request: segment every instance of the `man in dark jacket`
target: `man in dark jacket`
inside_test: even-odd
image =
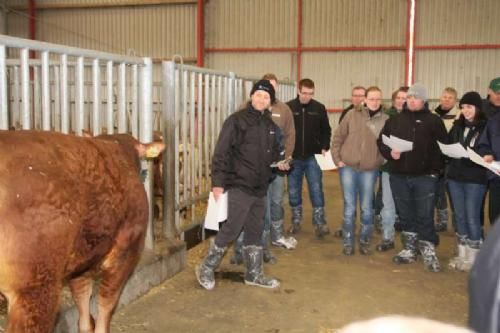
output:
[[[293,155],[293,167],[288,176],[289,203],[292,210],[292,223],[290,231],[293,235],[300,231],[302,219],[302,185],[304,174],[306,177],[311,201],[313,208],[313,217],[312,222],[315,227],[315,233],[317,238],[321,238],[329,232],[325,219],[324,208],[324,196],[322,186],[322,173],[320,168],[315,159],[314,154],[324,154],[329,150],[330,146],[331,129],[326,111],[325,106],[312,98],[314,94],[314,82],[309,79],[301,79],[298,85],[298,97],[286,103],[293,112],[296,135],[295,145]]]
[[[202,264],[197,267],[196,274],[198,281],[202,287],[209,290],[215,287],[214,271],[219,265],[227,248],[228,244],[236,239],[243,228],[245,230],[243,256],[246,267],[246,271],[244,279],[246,284],[267,288],[276,288],[280,286],[278,280],[264,276],[263,271],[263,249],[261,240],[265,207],[265,197],[272,175],[271,164],[282,159],[278,136],[280,132],[279,127],[271,120],[268,108],[275,99],[275,91],[269,80],[260,80],[253,87],[251,93],[251,100],[247,108],[233,114],[225,121],[217,142],[212,162],[212,191],[217,201],[225,190],[228,194],[228,213],[227,221],[219,232],[210,246],[209,251]],[[280,163],[279,170],[288,170],[288,165]]]
[[[382,154],[388,161],[391,172],[390,183],[396,206],[401,222],[403,230],[401,234],[404,249],[393,258],[394,263],[410,263],[415,262],[417,255],[417,246],[424,259],[424,264],[427,270],[435,272],[440,270],[439,262],[435,252],[435,247],[438,243],[438,237],[434,227],[433,218],[433,207],[437,180],[444,167],[444,161],[436,141],[447,143],[447,133],[443,122],[435,115],[431,113],[427,106],[427,91],[422,85],[415,84],[408,90],[406,106],[404,110],[387,121],[378,139],[379,148]],[[413,150],[406,152],[393,150],[383,143],[382,135],[396,137],[413,142]]]
[[[500,76],[490,81],[488,89],[488,97],[483,102],[483,110],[488,118],[490,118],[499,113],[500,113]]]

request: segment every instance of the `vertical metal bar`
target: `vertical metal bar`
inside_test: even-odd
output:
[[[31,110],[29,87],[30,89],[29,70],[29,49],[25,48],[20,50],[21,70],[21,86],[22,84],[21,93],[22,98],[21,101],[21,105],[22,109],[21,116],[21,123],[22,129],[31,129],[31,119],[30,108]]]
[[[60,108],[61,104],[60,93],[60,73],[59,66],[55,66],[53,67],[54,73],[54,101],[53,122],[54,130],[56,131],[60,131],[61,127],[61,112]]]
[[[204,134],[202,121],[204,117],[203,116],[203,96],[202,91],[203,77],[202,73],[198,73],[197,78],[197,103],[196,134],[196,138],[197,154],[196,158],[197,164],[197,179],[198,189],[197,194],[201,194],[204,192],[204,188],[202,187],[203,181],[203,155],[202,138]]]
[[[84,109],[84,58],[80,56],[77,60],[75,83],[75,94],[76,92],[75,101],[75,131],[76,135],[81,136],[84,128],[84,114],[85,116]]]
[[[224,110],[221,107],[223,103],[222,102],[222,79],[223,77],[219,75],[217,78],[217,107],[216,105],[217,110]],[[219,133],[221,128],[222,119],[226,119],[223,116],[223,112],[219,112],[218,116],[216,118],[216,129],[217,133]]]
[[[61,132],[68,134],[69,132],[69,102],[68,79],[68,60],[66,54],[61,54],[61,78],[60,82],[61,92]]]
[[[181,109],[182,105],[181,100],[181,85],[182,77],[180,69],[176,69],[174,74],[175,92],[175,117],[174,138],[175,142],[174,153],[174,160],[175,158],[174,168],[175,192],[174,190],[175,202],[174,219],[172,222],[175,226],[177,233],[180,234],[181,238],[183,237],[179,226],[180,220],[180,211],[177,206],[180,201],[180,143],[180,127],[182,110]]]
[[[106,122],[107,134],[113,134],[114,130],[113,117],[113,61],[108,61],[107,64],[107,73],[106,77],[107,83],[107,113]]]
[[[216,77],[213,75],[211,75],[211,84],[209,88],[210,90],[211,99],[210,97],[211,106],[210,123],[211,133],[213,134],[211,138],[211,146],[212,151],[214,151],[216,142],[218,136],[218,132],[215,127],[215,116],[216,118],[220,114],[221,110],[217,110],[215,105],[216,101],[215,94],[215,81]]]
[[[33,99],[32,97],[33,103],[33,118],[32,116],[33,121],[32,128],[35,129],[41,129],[41,107],[40,76],[40,70],[38,66],[34,65],[33,68]]]
[[[209,74],[205,74],[204,81],[204,114],[203,118],[204,126],[204,147],[205,175],[207,178],[206,186],[206,190],[210,190],[209,189],[208,175],[210,174],[210,168],[212,153],[213,153],[212,148],[210,144],[210,138],[214,135],[210,130],[209,126],[210,108],[210,101],[209,86],[210,78]]]
[[[9,126],[8,125],[8,109],[7,88],[8,83],[7,80],[6,55],[6,48],[4,45],[0,45],[0,129],[7,130]]]
[[[141,100],[140,125],[139,138],[141,142],[146,143],[151,142],[153,137],[152,128],[153,115],[152,114],[152,85],[153,87],[152,79],[152,58],[144,58],[144,63],[141,69]],[[154,201],[152,177],[151,178],[152,168],[152,162],[142,161],[142,168],[147,170],[147,175],[144,184],[149,204],[149,215],[148,228],[146,233],[145,246],[147,249],[152,250],[154,246],[153,229],[153,201]]]
[[[176,113],[175,107],[176,103],[175,98],[175,63],[171,62],[162,62],[162,112],[164,125],[163,126],[163,136],[166,146],[166,152],[163,156],[164,188],[163,205],[163,231],[166,238],[171,239],[175,238],[177,233],[175,227],[175,200],[176,196],[174,195],[176,186],[175,167],[175,158],[177,147],[176,148],[175,135]]]
[[[118,77],[118,102],[117,100],[118,106],[118,133],[127,133],[127,127],[126,104],[126,64],[121,62],[119,66]]]
[[[41,72],[42,88],[42,129],[45,131],[49,131],[51,128],[51,116],[50,101],[51,103],[50,94],[49,66],[49,51],[45,51],[41,53],[42,68]]]
[[[13,126],[17,129],[19,128],[20,124],[20,116],[21,112],[20,105],[20,74],[19,67],[15,65],[14,69],[13,100],[13,111],[11,112],[12,116],[12,126]]]
[[[101,134],[102,129],[101,120],[101,75],[100,70],[99,59],[93,59],[92,63],[93,89],[93,121],[92,128],[94,136]]]
[[[188,153],[187,138],[187,128],[188,122],[187,115],[188,111],[187,86],[187,70],[182,70],[181,77],[183,78],[181,86],[182,103],[181,114],[181,125],[182,133],[181,131],[182,153],[182,164],[183,176],[182,183],[183,185],[182,198],[184,202],[188,197],[188,165],[189,165],[187,153]]]
[[[195,99],[195,81],[196,73],[191,72],[190,79],[190,97],[189,101],[190,105],[190,111],[189,118],[190,122],[189,129],[189,152],[188,150],[189,158],[189,175],[190,179],[189,183],[190,187],[189,192],[190,199],[192,199],[195,197],[195,174],[196,170],[195,165],[196,143],[195,139],[195,114],[196,110]],[[195,203],[193,199],[191,208],[191,223],[195,222]]]
[[[228,107],[226,108],[227,112],[226,116],[230,114],[234,111],[236,107],[235,102],[237,99],[235,95],[235,74],[232,72],[229,73],[228,94],[228,98],[227,103],[228,101]]]
[[[134,137],[138,137],[138,130],[139,126],[138,121],[138,67],[136,64],[132,65],[132,71],[131,92],[132,96],[131,109],[131,126],[132,134]]]

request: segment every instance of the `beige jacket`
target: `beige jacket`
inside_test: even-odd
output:
[[[347,114],[334,133],[331,146],[332,156],[336,165],[341,161],[347,165],[357,170],[366,171],[378,169],[383,164],[384,159],[380,153],[377,144],[378,137],[388,117],[385,113],[383,109],[371,118],[368,111],[365,107],[358,107]]]
[[[288,105],[276,99],[275,103],[270,107],[271,115],[272,119],[276,125],[280,128],[283,134],[283,141],[285,149],[285,158],[292,158],[292,156],[295,144],[295,129],[293,115]],[[238,109],[246,108],[250,100],[246,100]]]

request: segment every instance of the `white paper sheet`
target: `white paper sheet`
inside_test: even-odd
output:
[[[410,151],[413,149],[413,142],[405,140],[402,139],[392,135],[391,134],[388,138],[386,135],[382,135],[382,142],[393,150],[401,152],[405,152]]]
[[[449,157],[458,159],[459,158],[469,158],[469,155],[466,150],[460,143],[448,144],[444,144],[438,141],[437,140],[440,149],[444,155],[449,156]]]
[[[467,148],[467,152],[469,156],[470,159],[474,162],[488,169],[494,173],[498,175],[500,175],[500,162],[498,161],[494,161],[491,163],[486,163],[481,156],[477,154],[473,149]]]
[[[228,205],[227,192],[225,192],[221,195],[217,201],[216,201],[214,197],[213,192],[210,192],[208,201],[208,205],[204,223],[204,227],[207,229],[219,231],[219,223],[225,221],[227,218]]]
[[[324,154],[315,154],[315,158],[321,170],[330,170],[337,169],[337,167],[334,163],[332,157],[331,151],[330,150],[326,152],[324,156],[322,155]]]

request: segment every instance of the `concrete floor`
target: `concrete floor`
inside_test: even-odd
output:
[[[201,261],[206,252],[207,241],[188,251],[188,267],[182,272],[153,290],[145,296],[115,313],[112,324],[112,332],[275,332],[334,332],[349,322],[389,314],[399,314],[424,317],[465,326],[467,319],[467,273],[448,271],[447,262],[453,256],[454,236],[452,232],[442,233],[438,254],[444,271],[439,273],[424,272],[422,261],[409,265],[395,266],[390,259],[402,247],[398,242],[396,250],[365,256],[357,254],[348,258],[341,254],[341,241],[330,235],[323,240],[315,240],[311,225],[311,210],[306,192],[304,192],[305,204],[305,221],[302,232],[297,237],[299,244],[294,251],[272,248],[279,261],[276,265],[265,265],[266,273],[278,277],[282,284],[280,290],[274,291],[243,285],[243,268],[228,264],[230,255],[226,256],[216,276],[217,281],[215,290],[207,291],[198,286],[193,270],[195,265]],[[327,219],[332,232],[341,225],[342,203],[337,172],[325,172],[324,179]],[[289,225],[289,209],[286,207],[286,225]],[[379,235],[375,236],[374,244],[378,243]]]

